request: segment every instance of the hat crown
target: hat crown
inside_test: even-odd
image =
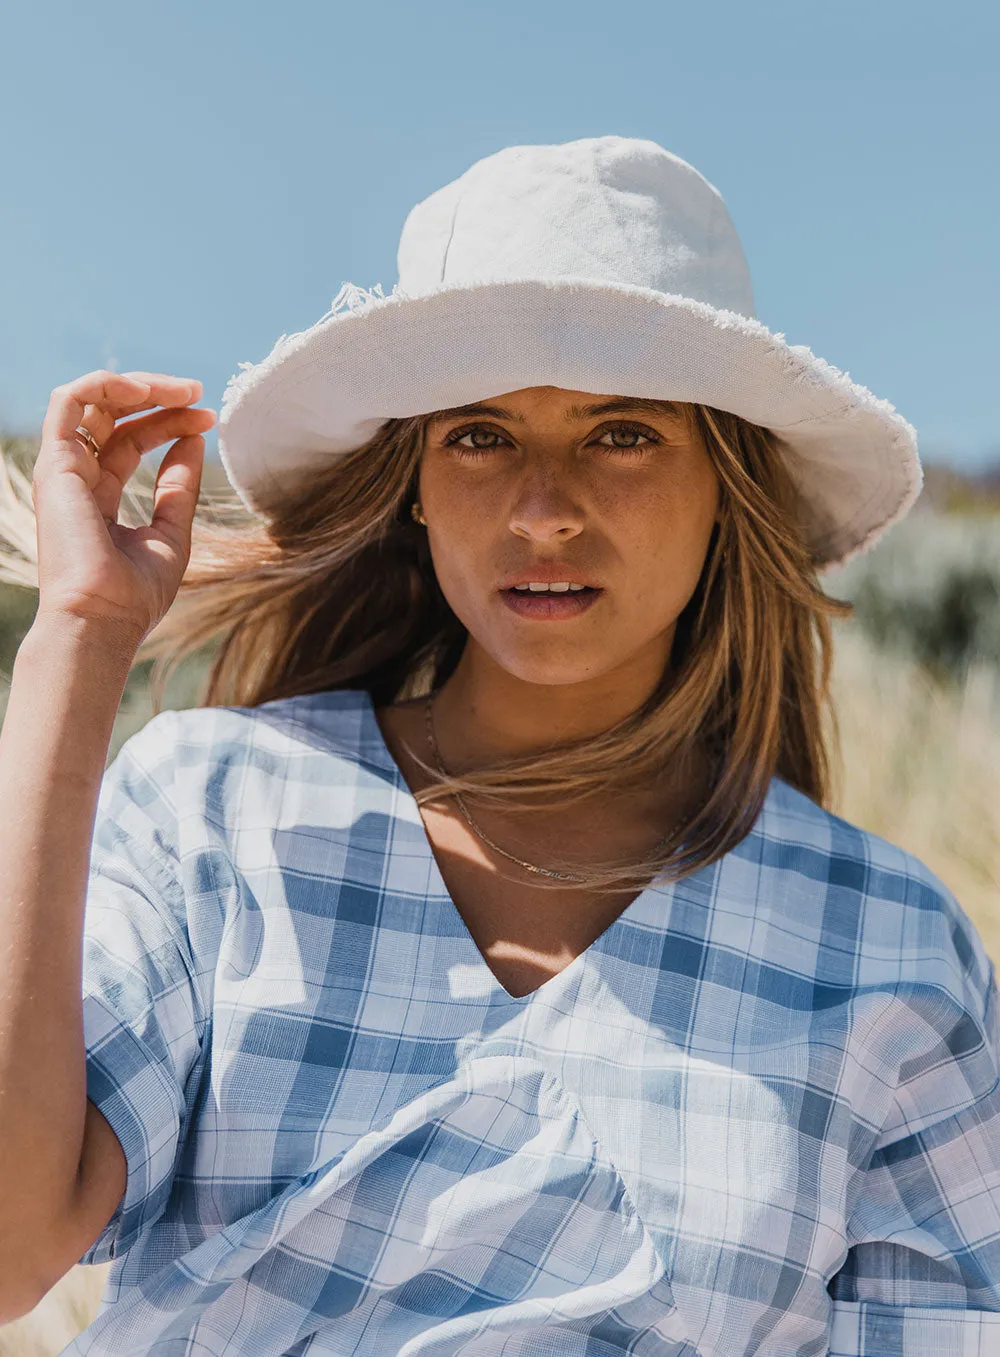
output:
[[[683,296],[750,317],[755,316],[751,279],[737,233],[719,192],[692,166],[650,140],[608,136],[559,144],[509,147],[476,162],[463,174],[413,207],[404,224],[398,251],[399,289],[408,296],[472,283],[575,278],[641,287]]]

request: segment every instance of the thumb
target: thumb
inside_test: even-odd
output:
[[[166,453],[158,470],[154,490],[153,513],[150,527],[153,533],[186,555],[190,549],[192,525],[200,487],[205,441],[202,435],[188,435],[177,440]]]

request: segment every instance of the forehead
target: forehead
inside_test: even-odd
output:
[[[607,414],[640,414],[684,420],[684,409],[681,403],[667,400],[591,393],[548,386],[519,389],[484,400],[436,411],[427,417],[431,423],[477,416],[524,424],[537,417],[562,419],[568,423],[581,422]]]

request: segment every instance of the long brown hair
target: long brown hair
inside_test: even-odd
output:
[[[420,805],[454,793],[497,805],[584,801],[620,788],[648,785],[668,767],[686,767],[697,753],[710,771],[703,794],[656,853],[641,862],[594,867],[586,876],[594,890],[635,891],[657,876],[678,878],[711,863],[735,846],[753,826],[775,774],[822,805],[830,796],[827,736],[832,616],[847,615],[850,606],[825,595],[805,537],[801,507],[779,438],[732,413],[678,402],[693,436],[702,439],[720,480],[721,513],[696,591],[679,619],[670,662],[655,691],[638,710],[600,735],[511,758],[460,776],[437,775],[416,794]],[[425,532],[411,517],[425,426],[432,415],[389,420],[369,442],[294,485],[255,518],[231,496],[202,500],[195,519],[190,562],[173,606],[140,648],[136,661],[152,660],[151,691],[158,711],[168,677],[184,659],[207,648],[212,658],[198,704],[246,706],[332,689],[364,689],[376,707],[417,696],[444,683],[461,656],[467,634],[437,584]],[[0,552],[0,576],[30,584],[30,544],[23,520],[25,479],[6,475],[0,489],[0,531],[20,552]],[[126,486],[133,514],[144,513],[149,486]],[[548,861],[548,867],[581,870],[571,864]]]

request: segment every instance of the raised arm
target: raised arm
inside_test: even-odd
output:
[[[171,605],[187,563],[204,447],[203,432],[213,425],[214,412],[190,407],[201,395],[201,383],[158,374],[94,372],[54,390],[49,403],[33,478],[39,566],[39,606],[35,621],[18,652],[0,740],[0,1242],[0,1323],[24,1314],[76,1259],[111,1217],[125,1186],[125,1155],[102,1115],[87,1101],[82,1006],[82,940],[90,851],[97,803],[118,705],[139,644]],[[122,490],[144,454],[173,439],[157,474],[152,522],[130,529],[117,523]],[[97,458],[75,430],[81,424],[92,432],[101,452]]]

